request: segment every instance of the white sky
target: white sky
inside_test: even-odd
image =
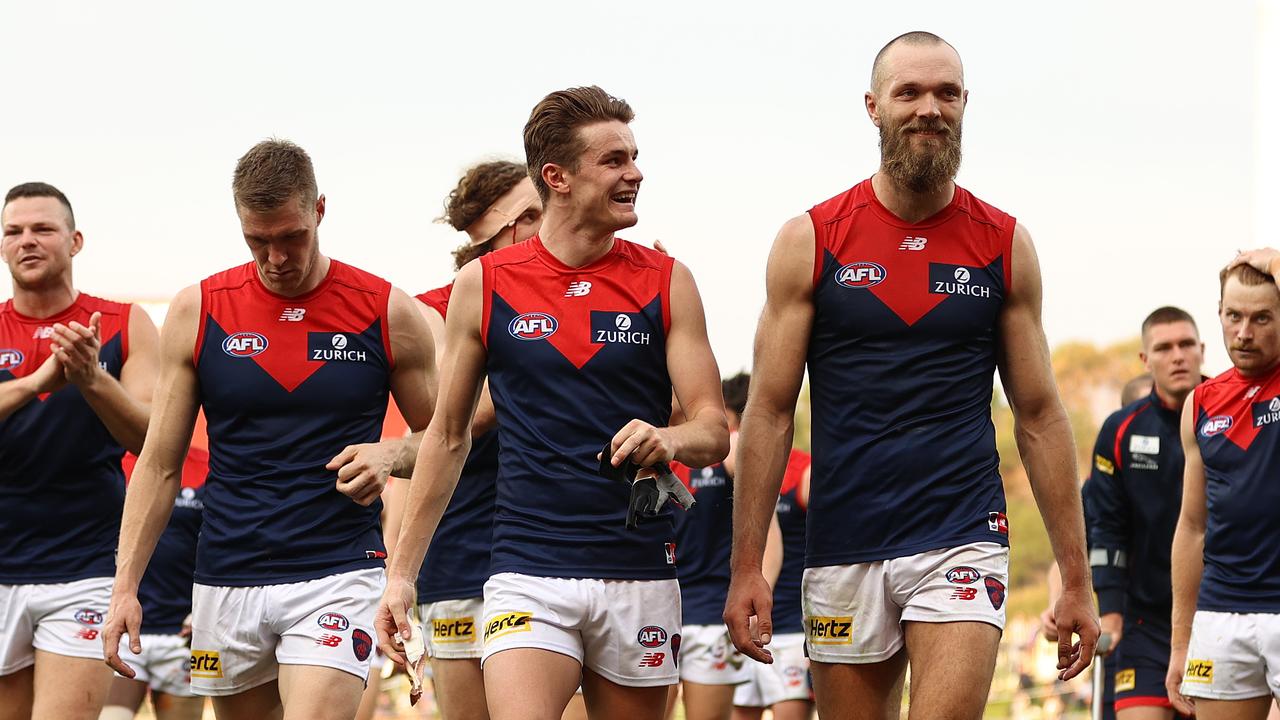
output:
[[[1280,242],[1271,198],[1280,190],[1279,146],[1262,121],[1276,122],[1280,19],[1251,0],[1200,2],[769,3],[652,0],[646,3],[397,3],[280,2],[4,3],[0,6],[0,186],[38,179],[54,183],[70,195],[87,242],[75,268],[81,289],[109,297],[162,299],[209,274],[247,260],[228,189],[235,159],[257,140],[273,135],[296,140],[312,154],[329,212],[320,231],[325,253],[385,276],[411,293],[439,286],[451,276],[449,253],[462,237],[432,220],[464,167],[495,156],[522,159],[521,128],[533,104],[551,89],[595,82],[634,105],[644,182],[638,205],[642,223],[622,236],[646,243],[658,237],[692,269],[701,287],[722,372],[748,367],[768,245],[781,222],[872,174],[878,161],[876,134],[861,105],[872,58],[883,42],[906,30],[928,29],[950,40],[962,52],[970,93],[961,184],[1022,220],[1036,239],[1045,278],[1045,324],[1051,343],[1080,338],[1106,342],[1134,335],[1145,312],[1167,302],[1187,307],[1205,330],[1212,372],[1226,368],[1215,316],[1218,270],[1238,248]]]

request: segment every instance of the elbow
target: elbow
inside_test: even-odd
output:
[[[729,436],[727,425],[723,424],[711,429],[707,434],[704,441],[691,445],[686,452],[678,453],[677,459],[691,467],[704,467],[721,463],[727,458],[730,448]]]

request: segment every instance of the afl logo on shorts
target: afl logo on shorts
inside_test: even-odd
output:
[[[349,622],[346,617],[338,613],[329,612],[322,615],[318,618],[317,623],[321,628],[330,631],[346,631],[349,627]]]
[[[222,349],[228,355],[234,357],[252,357],[260,354],[268,348],[268,342],[264,335],[251,332],[240,332],[229,336],[222,342]]]
[[[982,577],[979,571],[972,567],[966,566],[958,566],[948,570],[946,574],[947,581],[954,584],[962,584],[966,585],[974,583]]]
[[[22,352],[16,349],[0,349],[0,371],[4,371],[11,370],[19,366],[24,361],[24,356]]]
[[[103,622],[103,616],[100,612],[90,609],[81,609],[75,613],[75,620],[80,624],[89,626],[98,625]]]
[[[510,335],[520,340],[532,341],[545,339],[554,334],[558,326],[557,320],[549,314],[538,312],[521,314],[512,320],[508,329]]]
[[[1200,433],[1203,437],[1211,437],[1226,431],[1232,426],[1233,420],[1231,416],[1223,415],[1218,415],[1207,419],[1201,426]]]
[[[637,639],[638,643],[643,647],[648,648],[655,648],[660,647],[667,642],[668,636],[664,628],[657,626],[645,626],[638,632]]]
[[[836,271],[835,279],[838,284],[844,287],[857,289],[868,288],[879,284],[885,280],[887,273],[883,266],[873,262],[855,262],[844,265]]]

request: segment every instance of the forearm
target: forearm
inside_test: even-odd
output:
[[[472,422],[472,438],[478,437],[494,429],[497,423],[496,411],[490,395],[487,380],[482,389],[481,393]]]
[[[116,591],[135,594],[157,543],[167,524],[180,486],[181,468],[166,470],[155,469],[139,460],[128,487],[121,523],[115,582]]]
[[[731,564],[734,570],[761,570],[768,533],[776,507],[777,499],[790,451],[794,428],[794,418],[789,414],[773,413],[748,405],[744,413],[738,440],[737,475],[734,482],[733,539]]]
[[[1197,595],[1203,572],[1204,530],[1190,527],[1180,522],[1176,530],[1172,546],[1171,561],[1172,585],[1172,611],[1171,644],[1174,648],[1186,648],[1189,642],[1197,600]]]
[[[1075,454],[1069,420],[1061,405],[1055,402],[1052,407],[1035,416],[1020,418],[1015,429],[1018,447],[1054,553],[1066,589],[1091,589],[1091,579],[1087,561],[1083,511],[1077,484]]]
[[[104,371],[99,371],[93,382],[78,386],[82,395],[112,436],[128,451],[140,455],[147,430],[150,412],[150,406],[140,402],[130,395],[119,381]]]
[[[388,575],[414,581],[419,573],[431,540],[456,486],[471,444],[469,432],[451,438],[445,434],[428,430],[423,435],[409,488],[400,531],[388,569]]]
[[[715,408],[707,408],[699,411],[696,416],[679,425],[665,429],[674,447],[675,459],[691,467],[703,467],[716,464],[724,460],[729,448],[729,437],[726,419],[722,411]]]
[[[781,571],[784,555],[781,531],[775,515],[771,519],[766,542],[762,565],[762,572],[771,589],[776,588],[776,584]]]
[[[24,377],[0,383],[0,420],[5,419],[39,395],[33,384]]]
[[[390,474],[397,477],[407,478],[413,474],[421,442],[425,431],[417,431],[401,438],[389,439],[381,442],[394,450],[394,456]]]

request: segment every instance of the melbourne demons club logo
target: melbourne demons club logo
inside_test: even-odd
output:
[[[1200,430],[1201,435],[1206,438],[1215,436],[1231,428],[1233,421],[1233,417],[1226,415],[1217,415],[1209,418],[1202,423]]]
[[[872,262],[853,262],[843,266],[836,271],[835,279],[838,284],[847,288],[860,289],[869,288],[879,284],[887,278],[887,272],[882,265]]]
[[[238,332],[229,336],[222,342],[222,350],[228,355],[234,357],[252,357],[260,354],[266,350],[268,346],[267,338],[259,333],[249,332]]]
[[[22,352],[16,349],[0,349],[0,371],[4,371],[11,370],[19,366],[24,361],[24,356]]]
[[[520,314],[510,322],[508,329],[509,334],[516,339],[528,341],[544,340],[554,334],[558,327],[558,321],[552,316],[546,313],[538,312]]]

